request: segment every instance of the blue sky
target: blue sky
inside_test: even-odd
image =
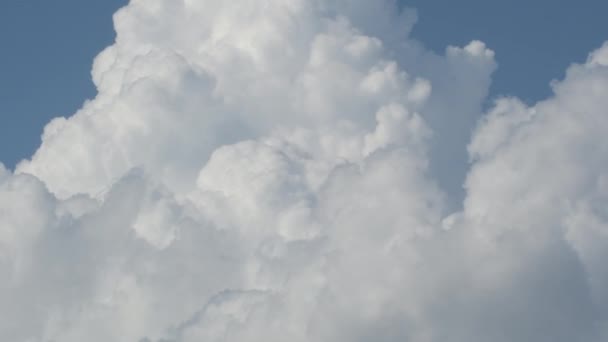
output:
[[[118,8],[126,4],[127,0],[57,0],[53,1],[33,0],[2,0],[0,4],[0,40],[2,47],[0,58],[0,114],[4,121],[0,129],[0,161],[12,168],[16,162],[31,155],[40,143],[40,134],[45,123],[55,116],[68,116],[77,110],[85,99],[93,97],[95,92],[90,79],[91,62],[95,55],[114,40],[111,16]],[[442,52],[447,45],[463,45],[473,39],[482,40],[497,53],[498,67],[491,90],[491,96],[506,94],[515,95],[530,103],[550,95],[549,82],[555,78],[562,78],[565,68],[573,61],[583,61],[587,54],[608,38],[608,22],[604,19],[608,10],[608,2],[596,0],[564,1],[543,0],[531,1],[516,0],[508,1],[465,0],[458,1],[431,0],[412,0],[404,4],[418,9],[420,17],[412,35],[435,51]]]
[[[0,58],[0,114],[4,122],[0,128],[0,160],[10,167],[23,158],[30,156],[40,143],[40,134],[45,124],[53,117],[71,115],[80,107],[84,100],[93,96],[95,92],[90,77],[91,64],[94,56],[113,41],[112,14],[128,1],[122,0],[58,0],[54,1],[36,0],[2,0],[0,4],[0,40],[2,47]]]

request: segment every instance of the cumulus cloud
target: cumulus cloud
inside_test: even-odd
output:
[[[91,74],[99,93],[74,115],[52,120],[45,128],[38,151],[11,171],[0,165],[0,338],[9,341],[136,341],[140,342],[233,341],[604,341],[608,336],[608,273],[602,262],[608,257],[608,142],[604,137],[608,124],[608,44],[592,53],[586,63],[570,67],[564,80],[553,84],[555,95],[530,107],[515,98],[502,98],[485,114],[481,113],[495,65],[494,53],[478,40],[462,47],[448,47],[443,55],[434,54],[408,36],[416,20],[415,11],[398,9],[396,1],[336,0],[260,0],[216,1],[134,0],[115,14],[116,42],[96,57]]]

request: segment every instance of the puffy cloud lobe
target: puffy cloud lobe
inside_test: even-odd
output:
[[[553,84],[555,96],[530,107],[513,98],[502,99],[477,123],[495,65],[493,52],[476,40],[464,47],[448,47],[444,56],[433,55],[407,36],[416,19],[412,11],[398,11],[394,1],[332,0],[200,1],[134,0],[115,15],[117,42],[97,56],[91,73],[100,93],[72,117],[55,119],[44,128],[43,143],[32,159],[21,163],[13,174],[0,165],[0,290],[0,338],[12,341],[411,341],[604,341],[608,336],[608,275],[602,262],[608,254],[606,148],[608,70],[605,61],[607,45],[592,53],[585,64],[571,66],[564,81]],[[466,194],[458,192],[466,174]]]
[[[605,298],[606,278],[605,271],[598,269],[598,263],[607,247],[606,233],[606,222],[602,207],[605,202],[605,182],[607,166],[605,140],[602,133],[608,123],[605,109],[607,104],[604,94],[608,88],[608,68],[596,61],[596,57],[605,54],[605,46],[593,52],[587,64],[570,66],[564,81],[554,84],[555,97],[528,108],[515,99],[502,99],[493,111],[480,125],[470,147],[473,157],[478,160],[472,169],[467,180],[468,196],[465,206],[468,216],[493,228],[485,230],[492,235],[501,235],[508,231],[530,232],[557,237],[564,240],[574,252],[579,263],[578,272],[585,272],[583,288],[580,294],[593,304],[587,309],[587,321],[605,334],[606,304]]]

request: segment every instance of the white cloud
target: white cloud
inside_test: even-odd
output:
[[[608,254],[608,218],[604,209],[608,196],[606,117],[608,82],[607,45],[592,53],[585,64],[571,66],[564,81],[553,84],[556,95],[529,108],[517,99],[501,99],[477,124],[495,66],[494,53],[477,40],[464,47],[448,47],[444,56],[435,55],[407,37],[416,19],[412,11],[399,12],[394,1],[334,0],[198,1],[134,0],[115,15],[116,43],[97,56],[91,73],[100,93],[72,117],[55,119],[45,127],[42,145],[31,159],[20,164],[13,175],[0,164],[0,280],[1,339],[11,341],[537,341],[604,341],[608,334],[608,275],[602,262]],[[466,174],[466,194],[460,190]]]

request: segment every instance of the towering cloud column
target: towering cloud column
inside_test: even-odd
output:
[[[39,151],[12,171],[0,167],[0,341],[137,341],[141,342],[240,341],[407,341],[418,342],[453,341],[605,341],[608,336],[608,273],[602,262],[608,255],[608,141],[604,136],[608,126],[608,44],[591,54],[586,64],[571,66],[564,80],[554,85],[555,95],[529,108],[516,98],[499,99],[485,116],[481,111],[495,66],[494,53],[478,40],[436,56],[408,36],[417,18],[412,10],[400,10],[394,0],[134,0],[114,16],[117,40],[96,58],[91,73],[99,93],[71,117],[54,119],[45,128]]]

